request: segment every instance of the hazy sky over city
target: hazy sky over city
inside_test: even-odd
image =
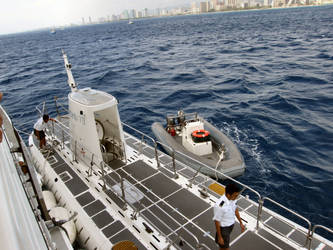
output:
[[[140,10],[144,8],[154,9],[155,8],[163,8],[171,6],[178,6],[183,3],[190,3],[190,0],[1,0],[0,9],[0,34],[4,34],[36,29],[46,27],[50,27],[56,25],[64,25],[72,23],[80,23],[83,16],[87,20],[90,15],[95,21],[97,18],[114,14],[119,14],[126,9],[133,9]]]

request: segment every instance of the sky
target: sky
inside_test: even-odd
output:
[[[119,14],[126,9],[132,9],[141,10],[144,8],[152,9],[159,8],[163,8],[173,6],[178,6],[184,3],[190,3],[190,0],[0,0],[0,34],[6,34],[19,32],[55,26],[66,25],[73,23],[77,24],[82,22],[82,17],[84,17],[87,21],[90,15],[94,21],[101,17],[106,17],[113,14]]]

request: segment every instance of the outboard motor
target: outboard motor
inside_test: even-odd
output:
[[[179,111],[178,112],[177,117],[178,123],[181,127],[184,126],[185,121],[186,117],[185,119],[185,113],[181,110]]]
[[[171,127],[175,126],[175,118],[171,117],[167,117],[167,127]]]

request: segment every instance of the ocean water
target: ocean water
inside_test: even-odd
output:
[[[2,104],[10,114],[16,126],[22,131],[30,131],[37,117],[35,106],[44,101],[52,104],[54,96],[66,97],[69,91],[61,50],[65,50],[73,67],[73,74],[80,88],[91,87],[108,92],[117,97],[122,121],[152,136],[150,126],[155,121],[164,121],[164,115],[182,109],[188,112],[198,112],[230,137],[238,146],[245,159],[247,167],[245,174],[237,179],[305,217],[315,224],[322,224],[333,229],[333,6],[269,10],[217,13],[202,15],[135,20],[131,26],[126,21],[99,25],[67,28],[52,34],[48,31],[42,31],[0,36],[0,90],[5,94]]]

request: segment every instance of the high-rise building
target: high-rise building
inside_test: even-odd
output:
[[[144,17],[148,17],[148,9],[146,7],[143,11],[143,15]]]
[[[210,0],[210,9],[217,10],[219,5],[219,0]]]
[[[124,19],[129,19],[129,15],[128,10],[124,10],[121,15],[121,18]]]
[[[200,8],[199,9],[201,13],[203,13],[208,12],[209,8],[209,2],[200,2]]]
[[[142,11],[138,11],[137,13],[137,17],[140,18],[144,17],[143,16],[143,15]]]
[[[237,6],[237,0],[227,0],[227,7],[230,8],[236,8]]]
[[[129,18],[136,18],[137,16],[136,10],[134,9],[133,8],[130,12]]]
[[[157,8],[156,10],[155,8],[154,16],[160,16],[161,14],[161,12],[159,8]]]
[[[199,13],[199,9],[196,2],[192,2],[191,5],[191,12],[194,14]]]

